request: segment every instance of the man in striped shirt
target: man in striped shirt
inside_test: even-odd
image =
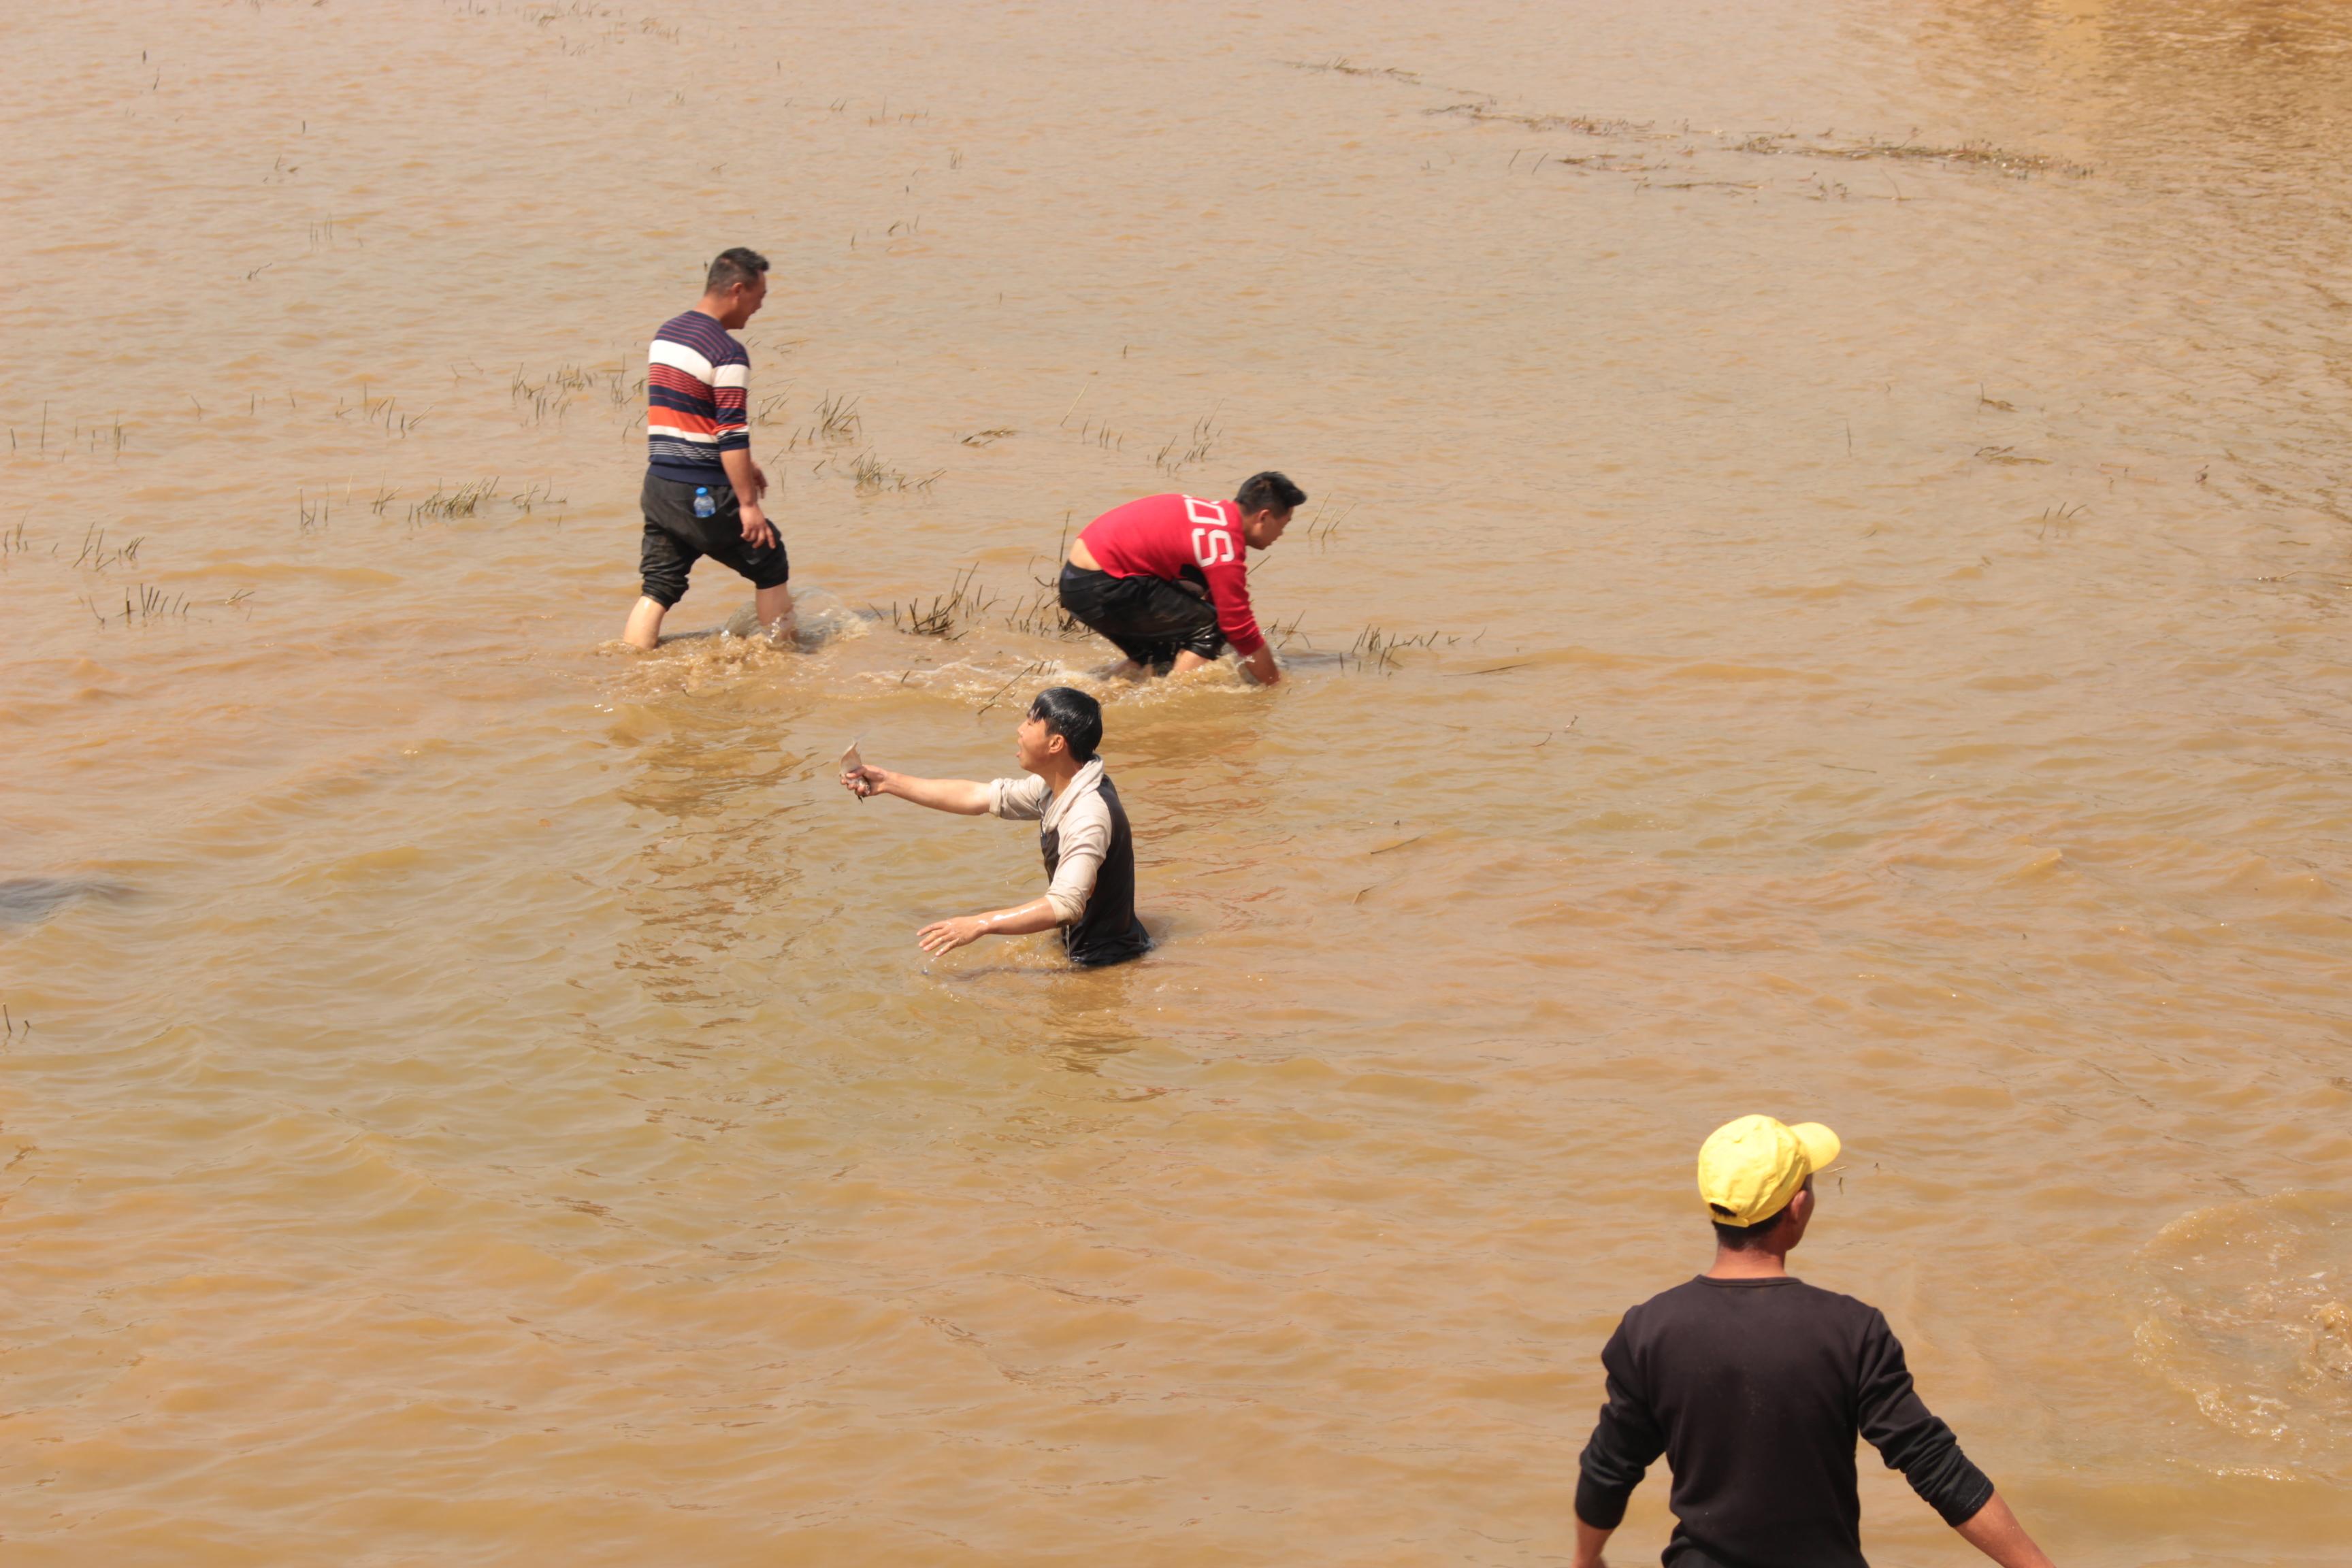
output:
[[[759,624],[771,637],[782,640],[793,632],[788,555],[760,504],[768,481],[751,454],[748,428],[748,354],[733,335],[765,302],[769,261],[751,249],[737,247],[723,252],[708,269],[705,293],[694,308],[662,325],[650,346],[647,375],[649,464],[640,499],[645,522],[641,552],[642,595],[629,615],[623,639],[642,650],[656,647],[665,614],[686,594],[690,568],[703,555],[719,561],[753,583]]]

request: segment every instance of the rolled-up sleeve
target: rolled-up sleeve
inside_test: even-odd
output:
[[[748,429],[748,360],[738,356],[714,366],[710,383],[713,402],[715,447],[718,451],[748,450],[750,444]]]
[[[1916,1391],[1902,1348],[1882,1315],[1874,1312],[1861,1348],[1858,1424],[1862,1434],[1948,1524],[1956,1527],[1976,1515],[1994,1494],[1994,1483],[1965,1456],[1949,1426],[1928,1412]]]
[[[1640,1386],[1622,1322],[1601,1353],[1606,1378],[1606,1397],[1596,1426],[1580,1457],[1579,1480],[1573,1506],[1578,1519],[1597,1529],[1612,1530],[1621,1523],[1632,1494],[1665,1447],[1664,1431]]]
[[[1108,806],[1097,793],[1090,792],[1072,801],[1058,826],[1058,859],[1046,896],[1062,924],[1074,923],[1083,916],[1111,840],[1112,826]]]
[[[1051,800],[1051,788],[1044,778],[1034,774],[1018,778],[997,778],[990,782],[988,810],[995,817],[1011,820],[1036,820],[1042,818]]]

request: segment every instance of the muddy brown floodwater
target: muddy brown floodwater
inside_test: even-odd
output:
[[[1801,1271],[1885,1307],[1937,1409],[2066,1565],[2342,1563],[2352,1538],[2352,12],[2242,0],[1104,5],[68,0],[7,24],[0,705],[0,1534],[9,1563],[1530,1564],[1562,1561],[1602,1339],[1622,1308],[1704,1264],[1690,1162],[1707,1129],[1752,1110],[1828,1121],[1847,1141]],[[842,795],[835,759],[981,777],[1005,770],[1023,695],[1110,662],[1034,613],[1065,527],[1155,489],[1214,495],[1278,465],[1315,498],[1253,579],[1295,679],[1267,692],[1222,676],[1110,699],[1107,752],[1136,825],[1154,955],[1114,973],[1061,973],[1046,937],[922,959],[918,925],[1035,893],[1031,835]],[[644,342],[730,243],[765,249],[778,285],[751,329],[757,431],[806,613],[803,652],[691,634],[643,658],[613,645],[634,592]],[[1883,1565],[1971,1559],[1895,1477],[1865,1465],[1865,1544]],[[749,594],[706,568],[671,627],[722,628]],[[1615,1558],[1651,1560],[1668,1529],[1663,1473],[1643,1489]]]

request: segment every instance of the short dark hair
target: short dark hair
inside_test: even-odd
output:
[[[769,270],[770,263],[764,257],[747,247],[738,247],[723,251],[710,263],[706,279],[706,293],[717,294],[738,285],[749,287]]]
[[[1270,510],[1288,513],[1307,500],[1307,494],[1282,472],[1269,470],[1257,473],[1244,481],[1235,493],[1235,501],[1245,514]]]
[[[1064,738],[1074,759],[1083,763],[1095,758],[1103,730],[1101,707],[1094,697],[1069,687],[1055,687],[1043,689],[1031,703],[1027,716],[1042,721],[1049,732]]]
[[[1775,1214],[1750,1226],[1741,1226],[1727,1225],[1717,1220],[1713,1224],[1718,1245],[1729,1250],[1743,1251],[1753,1249],[1764,1244],[1777,1228],[1789,1219],[1793,1208],[1795,1195],[1793,1192],[1788,1203]],[[1811,1177],[1808,1176],[1799,1188],[1799,1192],[1811,1191]]]

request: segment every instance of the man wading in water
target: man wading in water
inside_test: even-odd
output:
[[[1050,887],[1045,896],[1016,907],[934,922],[919,931],[919,942],[926,952],[939,956],[988,934],[1020,934],[1061,928],[1067,955],[1078,966],[1098,966],[1131,960],[1149,949],[1150,938],[1133,912],[1134,865],[1130,831],[1118,795],[1096,752],[1102,731],[1101,709],[1095,699],[1072,688],[1055,687],[1040,692],[1016,731],[1016,760],[1028,776],[986,782],[920,778],[866,765],[850,751],[841,782],[859,798],[881,793],[954,814],[1041,821],[1040,844]]]
[[[2004,1568],[2051,1568],[2050,1563],[1953,1436],[1917,1398],[1901,1348],[1877,1309],[1788,1277],[1784,1258],[1802,1238],[1815,1206],[1812,1175],[1836,1159],[1841,1143],[1829,1128],[1749,1115],[1716,1130],[1700,1151],[1697,1184],[1715,1223],[1719,1248],[1712,1269],[1629,1310],[1601,1352],[1608,1397],[1583,1456],[1576,1501],[1575,1568],[1600,1568],[1602,1550],[1647,1468],[1663,1451],[1674,1472],[1670,1505],[1678,1521],[1661,1560],[1671,1568],[1867,1568],[1860,1545],[1854,1447],[1857,1430],[1961,1536]]]
[[[1229,641],[1247,669],[1263,684],[1278,683],[1281,674],[1251,611],[1242,545],[1266,551],[1279,539],[1306,494],[1285,475],[1268,470],[1247,479],[1231,501],[1213,502],[1181,494],[1156,495],[1124,504],[1097,518],[1071,545],[1058,587],[1060,604],[1070,615],[1118,647],[1127,658],[1118,673],[1138,676],[1171,665],[1176,675],[1207,665]]]
[[[623,639],[641,650],[656,647],[666,612],[686,594],[690,569],[702,555],[719,561],[753,583],[758,624],[779,641],[792,633],[788,554],[760,505],[768,480],[751,455],[748,430],[748,354],[732,334],[764,305],[769,262],[752,250],[736,247],[722,253],[709,268],[704,294],[694,308],[662,325],[650,346],[647,374],[649,464],[640,497],[645,523],[641,547],[642,595],[627,618]]]

